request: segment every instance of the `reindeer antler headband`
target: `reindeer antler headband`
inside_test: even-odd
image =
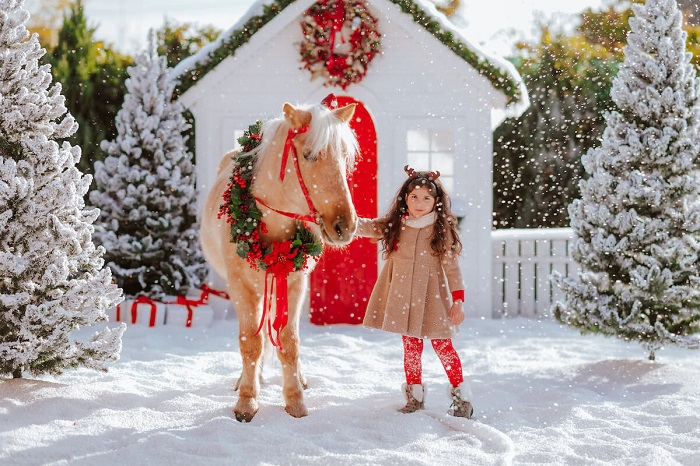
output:
[[[403,170],[407,173],[409,179],[410,178],[413,179],[419,177],[418,172],[406,165]],[[428,172],[426,176],[428,180],[433,181],[433,182],[439,178],[440,174],[438,170],[434,171]]]

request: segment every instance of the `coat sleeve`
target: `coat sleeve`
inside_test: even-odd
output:
[[[358,227],[356,232],[356,236],[363,237],[378,238],[382,238],[382,219],[378,219],[358,218]]]
[[[462,274],[459,262],[459,255],[449,252],[442,257],[442,266],[445,273],[450,291],[454,297],[454,291],[463,291],[465,287],[464,286]]]
[[[451,294],[453,301],[456,299],[460,299],[464,302],[464,285],[463,278],[459,261],[459,256],[460,255],[449,249],[442,257],[442,264]]]

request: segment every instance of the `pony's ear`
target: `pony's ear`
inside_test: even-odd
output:
[[[356,107],[355,102],[344,107],[334,110],[333,112],[338,119],[345,123],[349,122],[353,115]]]
[[[311,120],[311,113],[304,110],[298,109],[289,103],[285,103],[283,107],[283,111],[285,119],[290,125],[292,128],[297,129],[310,124]]]

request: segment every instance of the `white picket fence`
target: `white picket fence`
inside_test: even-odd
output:
[[[569,252],[573,237],[573,230],[569,228],[555,229],[519,229],[499,230],[492,232],[493,308],[495,317],[506,316],[549,317],[551,305],[563,297],[562,292],[551,282],[551,274],[556,271],[566,276],[576,273],[577,265],[570,259]]]

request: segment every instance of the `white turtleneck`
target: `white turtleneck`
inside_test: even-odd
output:
[[[406,226],[413,228],[419,229],[433,224],[436,220],[437,213],[434,211],[417,218],[409,215],[409,216],[403,218],[402,221]]]

